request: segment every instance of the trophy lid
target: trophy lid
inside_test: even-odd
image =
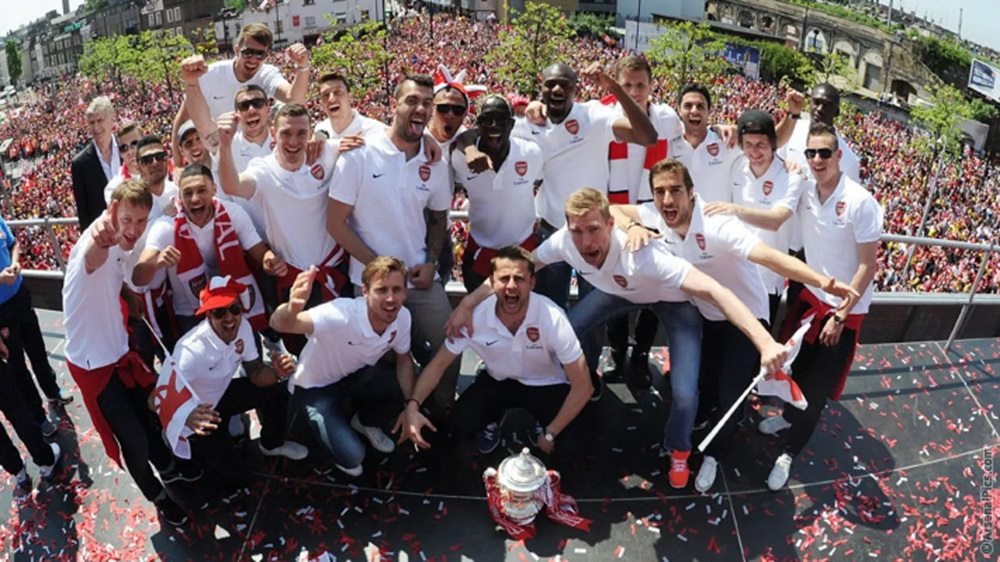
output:
[[[540,460],[530,454],[527,446],[520,454],[511,456],[503,460],[498,467],[499,481],[504,488],[516,492],[533,492],[541,487],[547,475],[545,466]]]

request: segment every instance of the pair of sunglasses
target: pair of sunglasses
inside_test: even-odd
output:
[[[267,103],[268,99],[261,97],[256,98],[244,100],[237,103],[238,110],[244,112],[250,109],[251,107],[255,109],[260,109],[264,107]]]
[[[241,303],[235,303],[225,308],[217,308],[210,311],[213,318],[222,320],[227,314],[227,313],[233,316],[238,316],[243,313],[243,309]]]
[[[826,160],[831,158],[833,154],[834,150],[827,148],[823,148],[819,149],[805,149],[804,152],[805,156],[809,161],[818,155],[821,159]]]
[[[158,153],[147,154],[142,156],[138,158],[138,162],[143,165],[149,165],[154,162],[161,163],[167,160],[167,154],[164,152],[156,152]]]
[[[262,60],[266,58],[268,53],[266,50],[256,49],[245,47],[240,50],[240,56],[247,58],[253,58],[258,60]]]
[[[443,114],[448,114],[449,112],[455,116],[464,116],[467,110],[467,106],[462,105],[450,104],[437,104],[435,107],[437,111]]]
[[[129,143],[119,144],[118,147],[120,153],[126,153],[137,146],[139,141],[136,140]]]

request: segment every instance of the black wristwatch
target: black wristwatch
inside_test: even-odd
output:
[[[799,113],[790,113],[789,115],[791,119],[796,120],[797,120],[801,119],[801,114]]]

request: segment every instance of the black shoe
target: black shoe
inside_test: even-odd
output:
[[[63,407],[73,402],[74,398],[72,395],[67,394],[64,390],[60,389],[58,395],[55,397],[51,397],[47,399],[50,405],[56,407]]]
[[[160,514],[166,522],[175,527],[179,527],[185,525],[189,520],[188,516],[181,506],[167,496],[155,503]]]
[[[593,388],[591,397],[589,402],[595,402],[600,400],[603,394],[604,385],[603,380],[597,373],[591,372],[591,380]]]

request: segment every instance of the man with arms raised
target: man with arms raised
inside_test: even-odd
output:
[[[328,228],[330,233],[351,256],[350,279],[357,286],[361,285],[361,274],[365,265],[379,255],[398,257],[408,266],[410,284],[406,304],[413,316],[413,340],[417,349],[422,349],[426,340],[434,350],[441,346],[444,339],[443,326],[451,310],[444,287],[435,281],[437,260],[447,239],[447,215],[452,196],[447,165],[442,162],[429,163],[423,158],[424,130],[431,114],[433,98],[433,80],[427,75],[407,75],[397,86],[393,100],[394,120],[386,133],[369,136],[363,148],[345,154],[338,160],[334,179],[330,182]],[[451,370],[435,395],[437,407],[451,409],[458,372],[457,366]],[[426,363],[428,358],[416,357]]]
[[[411,440],[419,447],[429,447],[421,432],[424,427],[437,430],[420,411],[421,404],[432,392],[447,367],[462,355],[464,349],[471,349],[485,362],[485,369],[458,399],[450,423],[459,438],[469,438],[512,408],[526,408],[543,428],[535,444],[545,453],[553,453],[558,443],[579,441],[581,427],[573,423],[587,404],[592,391],[582,350],[564,311],[545,297],[531,292],[535,282],[534,265],[530,252],[518,247],[500,248],[492,260],[492,272],[489,285],[494,293],[476,306],[471,315],[472,330],[465,337],[448,340],[422,372],[395,429],[402,429],[400,441]]]
[[[759,423],[758,430],[770,435],[788,428],[783,452],[776,461],[769,476],[768,487],[776,491],[787,483],[792,460],[807,444],[818,423],[828,398],[838,399],[843,389],[854,357],[861,326],[872,299],[878,241],[882,236],[883,210],[870,194],[840,169],[842,154],[835,129],[824,123],[816,123],[811,127],[805,152],[814,180],[805,183],[798,208],[807,262],[814,268],[831,277],[850,279],[850,286],[862,296],[857,300],[843,300],[826,288],[805,287],[790,308],[784,332],[792,332],[808,315],[814,315],[803,346],[793,366],[793,376],[809,403],[805,411],[786,406],[782,416],[770,417]]]
[[[310,427],[333,458],[336,467],[350,476],[360,476],[366,450],[355,431],[365,436],[376,450],[387,454],[394,450],[393,441],[383,432],[403,397],[409,399],[414,377],[413,362],[410,353],[411,314],[403,306],[407,297],[406,279],[408,275],[406,267],[398,258],[378,257],[367,263],[362,273],[362,295],[353,299],[340,298],[305,310],[306,304],[316,271],[314,267],[299,274],[291,291],[289,301],[278,308],[271,319],[272,326],[280,332],[303,334],[310,337],[290,384],[294,406],[305,414]],[[381,360],[390,350],[395,352],[395,366]],[[350,399],[357,410],[352,416],[346,408]]]
[[[63,290],[66,336],[65,354],[70,373],[80,388],[85,404],[110,459],[120,464],[123,457],[126,468],[145,498],[154,503],[168,522],[174,525],[183,525],[188,519],[184,511],[166,493],[160,480],[149,465],[151,461],[163,477],[172,464],[172,457],[147,406],[148,394],[155,382],[153,374],[135,353],[130,353],[124,318],[124,308],[119,296],[127,271],[128,256],[144,233],[153,199],[147,188],[139,180],[127,180],[116,188],[107,211],[84,232],[70,253]]]
[[[238,114],[227,114],[218,120],[220,139],[219,166],[219,184],[228,195],[249,200],[262,210],[267,240],[276,255],[287,264],[286,273],[278,281],[279,302],[287,301],[287,293],[298,274],[315,264],[319,268],[310,303],[318,303],[338,295],[345,281],[342,273],[336,269],[344,257],[344,252],[326,230],[328,185],[338,156],[337,141],[329,141],[323,150],[320,159],[310,165],[306,163],[307,144],[312,135],[309,116],[305,106],[287,103],[279,109],[273,119],[271,134],[277,144],[268,157],[252,159],[244,172],[238,172],[235,166],[232,145],[239,119]],[[286,348],[297,354],[305,344],[304,337],[285,337]]]

